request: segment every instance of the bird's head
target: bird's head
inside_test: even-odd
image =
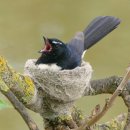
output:
[[[43,49],[38,52],[41,53],[46,56],[55,56],[53,58],[61,57],[63,54],[64,56],[64,54],[66,51],[65,52],[66,48],[66,44],[65,44],[61,41],[57,39],[53,38],[49,38],[43,37],[45,45]]]

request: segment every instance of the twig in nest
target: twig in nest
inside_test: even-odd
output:
[[[128,67],[127,71],[122,81],[115,91],[110,99],[106,101],[106,102],[101,112],[97,114],[91,119],[88,121],[89,120],[85,121],[85,123],[83,125],[76,129],[77,130],[86,130],[86,128],[88,128],[94,124],[105,115],[105,114],[112,105],[118,95],[121,94],[122,90],[124,89],[126,84],[128,81],[130,77],[130,67]]]
[[[1,86],[0,87],[0,91],[7,97],[14,107],[20,114],[28,126],[30,130],[39,130],[39,129],[34,121],[32,120],[25,107],[17,98],[8,87],[8,90],[7,91],[3,91],[5,90],[1,88],[7,88],[6,84],[3,82],[0,84]]]

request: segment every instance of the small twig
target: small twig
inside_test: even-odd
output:
[[[0,90],[9,100],[17,111],[19,112],[23,119],[26,123],[30,130],[39,130],[39,129],[34,121],[32,120],[25,107],[17,98],[12,92],[9,88],[8,90],[7,87],[5,83],[3,81],[0,85],[1,85],[0,88]]]
[[[128,81],[130,77],[130,67],[129,67],[126,74],[125,75],[122,81],[119,86],[118,86],[116,90],[113,94],[111,98],[107,101],[106,102],[106,103],[103,108],[101,112],[93,117],[93,118],[88,121],[89,120],[85,121],[85,123],[83,125],[76,129],[77,130],[86,130],[86,128],[88,128],[94,124],[105,115],[105,114],[112,105],[118,95],[121,94],[122,90],[127,86],[125,86]]]

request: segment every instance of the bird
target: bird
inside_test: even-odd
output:
[[[83,31],[79,32],[77,32],[75,36],[67,43],[65,43],[62,41],[56,38],[48,38],[43,36],[44,41],[45,45],[44,48],[39,51],[41,54],[41,55],[37,60],[35,64],[38,65],[45,65],[50,66],[54,65],[55,66],[60,70],[70,70],[76,68],[77,66],[81,66],[81,63],[84,55],[86,51],[94,45],[100,40],[115,29],[117,28],[121,21],[120,19],[113,16],[99,16],[90,22],[90,23]]]

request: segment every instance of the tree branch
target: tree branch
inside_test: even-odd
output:
[[[126,74],[125,75],[119,86],[118,86],[116,90],[113,94],[111,98],[110,97],[109,101],[106,101],[106,103],[103,108],[102,111],[97,114],[88,121],[85,122],[82,126],[77,129],[78,130],[86,130],[86,127],[89,127],[93,125],[105,115],[108,110],[112,105],[118,95],[121,94],[121,93],[128,81],[130,77],[130,67],[129,67]]]
[[[103,93],[106,94],[113,94],[113,93],[119,85],[122,80],[122,77],[115,76],[111,76],[111,77],[101,79],[93,80],[91,82],[91,88],[93,89],[93,93],[91,93],[91,95],[98,95]],[[90,95],[86,89],[84,92],[84,96],[89,96]],[[129,86],[130,86],[130,85],[128,82]]]
[[[6,85],[5,83],[1,81],[0,84],[0,91],[7,97],[14,107],[19,113],[22,117],[24,121],[25,121],[28,126],[30,130],[39,130],[36,124],[31,118],[26,109],[24,105],[20,102],[19,101],[17,98],[10,90]]]
[[[56,126],[61,126],[57,124],[54,124],[55,122],[58,123],[60,122],[64,129],[62,130],[66,130],[68,127],[71,129],[69,126],[71,126],[70,119],[73,119],[70,114],[72,109],[73,104],[72,100],[69,100],[71,95],[67,96],[67,102],[62,102],[61,97],[63,94],[61,90],[59,89],[63,86],[56,86],[54,87],[51,83],[51,87],[49,88],[44,86],[43,78],[42,80],[40,75],[39,77],[39,81],[35,82],[31,77],[23,75],[17,73],[9,66],[8,65],[6,61],[3,57],[0,57],[0,90],[13,104],[13,99],[10,99],[10,95],[16,99],[17,100],[23,103],[25,106],[34,111],[40,113],[44,120],[46,120],[48,125],[49,130],[53,128],[59,130],[60,128]],[[84,96],[94,95],[106,93],[112,94],[116,90],[120,83],[121,83],[122,79],[121,77],[113,76],[105,79],[95,80],[91,81],[91,87],[93,90],[93,92],[88,90],[88,87],[84,92]],[[128,109],[128,115],[125,130],[129,130],[130,126],[130,82],[128,82],[126,86],[126,88],[120,95],[123,99]],[[64,92],[70,92],[70,90],[74,93],[75,91],[71,87],[69,91],[64,90],[66,91]],[[53,93],[49,93],[49,95],[48,96],[48,92],[50,92],[50,88],[51,88],[53,88]],[[26,120],[26,112],[24,113],[25,112],[21,113],[24,115],[25,113],[25,118],[23,115],[24,120]],[[57,77],[60,78],[58,81],[61,80],[61,76],[57,76],[55,75],[57,80]],[[112,104],[106,104],[105,109],[110,105]],[[63,107],[68,113],[68,115],[65,113]],[[90,123],[91,125],[98,119],[95,119],[95,121]],[[33,128],[38,129],[34,124]],[[29,122],[30,118],[27,118],[28,123]],[[73,120],[76,121],[73,123],[77,123],[79,121]],[[39,85],[40,82],[43,85]],[[77,124],[75,125],[79,126],[81,125]],[[79,70],[81,73],[82,75],[82,71]],[[56,74],[60,72],[53,73]],[[45,82],[48,83],[48,80]],[[56,98],[55,95],[55,91],[56,93]],[[33,75],[33,71],[32,69],[32,73]],[[70,109],[66,109],[66,107],[68,108]],[[69,118],[69,122],[68,124],[68,120]],[[17,109],[16,105],[15,108]],[[70,72],[73,73],[73,71]],[[61,96],[58,95],[61,94]],[[37,75],[37,70],[36,73]],[[64,86],[62,87],[65,88]],[[57,119],[59,120],[54,120]]]
[[[37,92],[35,85],[35,84],[31,78],[31,77],[18,73],[15,71],[8,65],[6,60],[1,56],[0,57],[0,82],[4,82],[11,91],[19,100],[21,102],[28,108],[36,112],[38,112],[39,108],[41,107],[40,105],[40,101],[41,100],[37,101],[38,97]]]

